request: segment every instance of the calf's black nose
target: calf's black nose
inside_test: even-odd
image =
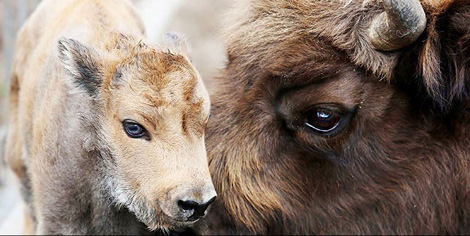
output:
[[[188,218],[188,221],[193,221],[198,219],[205,215],[205,210],[214,202],[216,197],[211,198],[208,202],[206,202],[201,204],[195,201],[191,200],[184,201],[180,200],[178,202],[178,206],[184,211],[189,211],[193,210],[193,214]]]

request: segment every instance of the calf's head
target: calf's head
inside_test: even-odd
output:
[[[163,48],[156,49],[132,38],[118,34],[101,52],[72,39],[59,39],[59,51],[62,64],[68,73],[66,81],[72,92],[80,93],[91,101],[92,109],[97,109],[93,118],[88,118],[95,128],[97,135],[98,149],[103,162],[106,189],[110,190],[115,202],[126,207],[151,229],[175,229],[187,226],[205,215],[208,207],[214,200],[216,195],[209,172],[204,141],[204,130],[209,114],[209,97],[200,77],[185,55],[185,44],[178,36],[168,35]]]

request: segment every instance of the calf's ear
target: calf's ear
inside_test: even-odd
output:
[[[92,97],[96,96],[101,85],[102,81],[102,76],[100,62],[98,53],[92,48],[86,46],[76,40],[72,39],[60,38],[58,41],[59,58],[64,69],[68,72],[68,76],[65,76],[66,84],[72,89],[76,89],[87,92]]]

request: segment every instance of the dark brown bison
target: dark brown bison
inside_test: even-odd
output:
[[[207,136],[210,167],[219,198],[204,226],[200,225],[202,233],[312,234],[447,234],[470,233],[469,170],[470,146],[469,106],[467,78],[470,74],[470,1],[396,0],[345,1],[335,0],[252,0],[240,2],[233,15],[234,24],[227,33],[228,62],[219,82],[218,90],[212,98],[212,117],[209,122]]]

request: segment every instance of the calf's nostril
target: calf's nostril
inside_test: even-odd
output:
[[[180,200],[178,201],[178,205],[181,209],[186,211],[190,210],[194,210],[192,214],[188,219],[190,221],[198,219],[205,215],[205,211],[208,207],[208,206],[214,202],[216,197],[213,197],[208,201],[202,204],[200,204],[197,202],[192,200],[184,201]]]
[[[200,205],[200,204],[196,202],[191,200],[185,201],[179,200],[178,203],[179,207],[184,210],[196,210]]]

